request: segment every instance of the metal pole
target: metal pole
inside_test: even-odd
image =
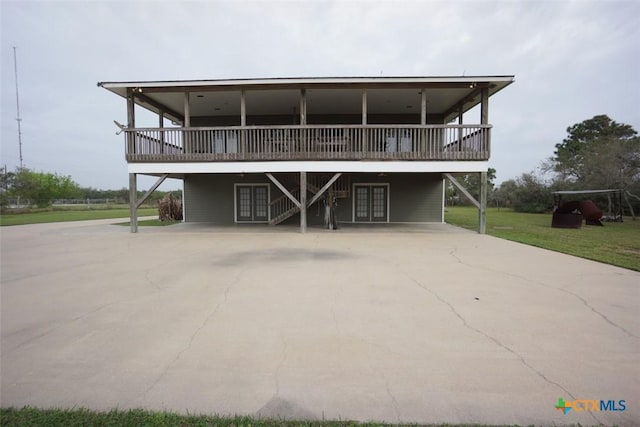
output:
[[[21,118],[19,100],[18,82],[17,59],[16,48],[17,47],[13,46],[14,60],[15,87],[16,91],[17,118],[16,118],[18,126],[19,155],[20,167],[22,170],[23,166],[22,143],[21,135],[22,137],[21,128]]]

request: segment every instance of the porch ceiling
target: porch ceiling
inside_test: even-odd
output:
[[[126,98],[127,89],[134,89],[141,96],[136,99],[137,104],[156,113],[162,108],[167,116],[181,122],[184,105],[184,93],[189,91],[191,117],[240,115],[240,92],[245,89],[247,115],[285,115],[299,113],[301,88],[307,90],[307,114],[361,114],[361,89],[367,89],[367,106],[369,114],[420,114],[421,90],[426,90],[428,114],[444,115],[447,121],[456,116],[458,103],[463,102],[465,112],[480,103],[479,90],[488,86],[490,96],[513,82],[514,76],[473,76],[465,77],[348,78],[255,79],[235,80],[113,82],[102,82],[97,85]]]

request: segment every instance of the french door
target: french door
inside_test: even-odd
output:
[[[388,222],[388,184],[356,184],[354,187],[354,221],[359,222]]]
[[[242,185],[238,184],[236,187],[236,222],[267,222],[269,219],[269,187],[265,184],[252,184]]]

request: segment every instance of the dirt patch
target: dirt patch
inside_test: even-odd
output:
[[[624,249],[622,250],[618,250],[617,252],[619,253],[635,255],[640,255],[640,249]]]

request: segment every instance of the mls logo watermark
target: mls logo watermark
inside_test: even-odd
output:
[[[589,412],[612,411],[626,411],[626,400],[605,400],[583,399],[578,399],[571,401],[565,401],[561,396],[555,406],[557,410],[562,411],[565,415],[572,410],[579,412],[587,411]]]

